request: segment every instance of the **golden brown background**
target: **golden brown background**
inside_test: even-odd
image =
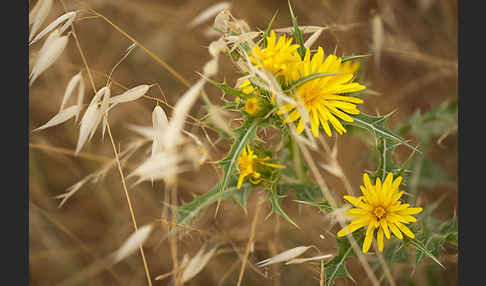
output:
[[[295,1],[291,2],[300,25],[330,26],[335,28],[324,31],[315,46],[322,45],[327,53],[337,47],[338,55],[369,54],[373,43],[372,19],[378,12],[383,22],[385,34],[379,66],[371,58],[366,68],[365,85],[382,95],[368,96],[360,110],[368,114],[385,114],[395,110],[388,123],[393,127],[419,109],[425,111],[449,98],[457,97],[457,0],[439,1]],[[29,272],[31,285],[55,285],[117,249],[134,230],[118,172],[114,167],[102,182],[86,185],[61,208],[57,208],[59,200],[53,198],[101,166],[101,161],[113,158],[113,150],[107,138],[102,139],[99,131],[81,151],[99,156],[94,159],[75,157],[66,150],[74,150],[79,130],[71,119],[66,123],[30,135],[29,172],[30,229]],[[204,36],[204,31],[213,24],[211,19],[189,30],[186,25],[202,11],[218,1],[89,0],[85,3],[112,21],[170,65],[188,81],[194,84],[203,65],[211,58],[206,47],[217,38]],[[259,219],[256,231],[255,250],[248,258],[254,263],[287,249],[301,245],[315,245],[324,253],[336,253],[334,239],[321,239],[319,235],[329,236],[328,219],[314,209],[299,206],[289,198],[284,200],[283,207],[302,229],[297,229],[284,220],[273,215],[265,221]],[[98,89],[106,83],[106,75],[123,55],[131,42],[102,19],[93,17],[75,1],[64,0],[67,10],[81,10],[75,23],[76,31]],[[29,91],[29,125],[32,130],[48,121],[58,111],[67,82],[84,67],[72,38],[59,60],[39,77]],[[127,87],[143,84],[158,83],[172,106],[187,88],[144,52],[138,48],[115,71],[113,79]],[[226,201],[214,219],[215,204],[206,208],[195,222],[195,228],[226,234],[241,251],[245,249],[258,192],[253,192],[249,201],[248,216],[236,205]],[[291,26],[288,1],[231,1],[231,12],[236,18],[245,20],[252,29],[265,29],[273,14],[278,10],[274,28]],[[262,270],[266,278],[247,267],[243,285],[318,285],[318,271],[305,265],[280,265]],[[111,111],[109,119],[114,138],[121,148],[136,134],[126,129],[126,123],[150,125],[154,101],[143,98],[129,104],[122,104]],[[138,224],[144,225],[160,218],[164,197],[164,183],[143,183],[133,188],[129,188]],[[94,276],[80,285],[147,285],[141,259],[138,252],[110,269]],[[343,136],[338,139],[340,161],[354,188],[358,188],[363,170],[373,168],[362,153],[368,151],[359,137]],[[172,265],[168,242],[161,240],[166,231],[166,225],[160,224],[143,247],[152,277],[172,271]],[[207,192],[217,181],[218,177],[211,164],[204,164],[200,170],[182,174],[179,198],[184,201],[191,201],[192,195]],[[442,146],[435,144],[427,153],[442,167],[453,182],[457,184],[457,137],[454,132],[442,142]],[[230,251],[213,258],[203,271],[185,285],[218,285],[227,269],[236,261],[237,256]],[[436,213],[439,218],[449,219],[457,207],[457,188],[420,188],[424,205],[445,194],[446,198]],[[440,271],[439,285],[457,285],[457,256],[440,257],[448,269]],[[193,232],[179,241],[179,252],[194,255],[209,237]],[[236,69],[226,56],[221,56],[217,80],[233,84],[238,76]],[[352,259],[348,266],[358,285],[370,285],[359,264]],[[229,147],[228,141],[209,149],[212,160],[222,159]],[[44,26],[65,12],[61,1],[56,0]],[[321,169],[324,178],[337,193],[344,193],[338,180]],[[214,104],[220,103],[221,92],[208,84],[205,89]],[[416,285],[429,285],[420,266],[414,274]],[[199,100],[190,113],[200,119],[207,111]],[[239,264],[221,285],[235,285],[239,271]],[[85,104],[93,97],[87,74],[83,71],[86,87]],[[335,285],[355,285],[351,280],[337,279]],[[203,138],[199,128],[186,124],[187,129]],[[160,91],[154,87],[147,95],[161,98]],[[153,281],[153,285],[168,285],[169,279]],[[267,202],[263,208],[263,218],[271,209]],[[122,89],[113,86],[112,94],[122,93]],[[31,49],[31,64],[38,46]],[[393,272],[408,271],[397,265]],[[134,169],[125,165],[125,175]],[[163,106],[169,117],[171,110]],[[397,280],[397,285],[404,285],[403,281]]]

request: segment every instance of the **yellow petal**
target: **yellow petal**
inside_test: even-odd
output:
[[[380,223],[381,227],[382,228],[387,239],[390,239],[390,233],[387,222],[386,220],[382,220]]]
[[[263,165],[268,166],[274,168],[283,169],[281,168],[286,168],[286,166],[284,165],[269,163],[260,163]]]
[[[383,234],[384,234],[382,229],[380,228],[377,233],[377,236],[378,248],[380,252],[383,252],[383,248],[384,244],[383,239]]]
[[[318,137],[319,121],[318,116],[316,111],[315,111],[310,114],[311,120],[311,131],[314,136],[315,137],[317,138]]]
[[[386,177],[383,183],[383,187],[387,193],[388,193],[388,192],[391,188],[392,183],[393,179],[393,174],[390,172],[389,172]]]
[[[350,196],[346,195],[344,196],[343,197],[343,198],[352,204],[357,207],[361,207],[361,209],[364,204],[360,199]]]
[[[239,190],[241,186],[244,179],[246,175],[242,175],[244,174],[240,175],[238,181],[237,187]]]
[[[365,239],[363,243],[362,249],[363,253],[369,252],[368,251],[371,245],[373,237],[374,231],[374,227],[370,226],[368,226],[366,233]]]
[[[358,216],[369,215],[369,211],[361,208],[352,208],[354,209],[349,209],[346,213],[346,215],[351,216],[357,217]]]
[[[304,125],[302,117],[299,121],[297,128],[297,131],[299,134],[303,132],[304,128]]]
[[[367,224],[362,225],[360,224],[351,224],[341,229],[337,234],[338,237],[342,237],[353,232]]]
[[[403,238],[403,236],[399,229],[394,225],[396,224],[389,224],[389,227],[394,235],[398,238],[401,239]]]
[[[420,208],[408,208],[404,210],[403,210],[400,212],[401,214],[410,215],[421,213],[420,212],[424,209]]]
[[[350,96],[334,95],[334,94],[332,95],[326,95],[326,100],[335,100],[349,102],[358,104],[362,104],[364,102],[363,99]]]
[[[288,118],[284,120],[284,123],[293,122],[300,118],[300,114],[297,109],[296,109],[292,111]]]
[[[397,222],[396,224],[400,230],[404,233],[409,237],[413,239],[415,236],[409,228],[401,223]]]

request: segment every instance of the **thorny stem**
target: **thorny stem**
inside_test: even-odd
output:
[[[138,229],[137,224],[134,213],[129,194],[127,189],[124,175],[121,166],[119,159],[118,154],[114,140],[112,135],[111,130],[109,123],[107,119],[107,115],[105,113],[105,117],[107,124],[107,129],[110,140],[112,145],[116,160],[118,169],[122,180],[122,183],[125,194],[129,208],[131,218],[136,232]],[[152,284],[148,267],[144,252],[142,246],[140,245],[139,247],[143,262],[147,280],[149,285],[150,286],[152,286]]]
[[[177,254],[177,232],[173,233],[175,234],[169,236],[169,240],[170,248],[171,253],[173,262],[173,273],[175,274],[174,279],[174,285],[176,286],[184,284],[180,279],[181,278],[178,272],[179,264]],[[169,187],[167,188],[171,198],[171,205],[176,206],[177,204],[177,187],[175,182]],[[171,213],[171,222],[174,226],[176,224],[177,212],[172,209],[170,213]]]
[[[74,30],[74,26],[72,23],[72,29],[73,33],[72,33],[79,51],[82,59],[87,71],[89,79],[93,89],[95,95],[97,92],[93,78],[88,66],[86,59],[82,50],[77,36]]]

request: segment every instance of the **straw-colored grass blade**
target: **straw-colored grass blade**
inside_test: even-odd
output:
[[[381,52],[383,47],[384,41],[384,31],[383,22],[380,16],[378,14],[373,17],[372,22],[372,37],[373,41],[372,46],[372,50],[374,55],[375,63],[377,66],[380,64]]]
[[[181,131],[185,121],[185,117],[186,117],[190,109],[197,99],[204,85],[205,81],[204,79],[200,79],[197,83],[190,88],[179,100],[175,106],[172,117],[166,132],[163,144],[167,150],[170,150],[181,141],[180,139]]]
[[[67,28],[74,20],[76,16],[76,12],[75,11],[71,11],[64,14],[59,17],[51,23],[34,38],[33,39],[29,39],[29,46],[33,44],[38,41],[47,34],[49,33],[59,26],[62,22],[66,21],[66,23],[59,29],[60,33],[63,33]]]
[[[78,114],[81,108],[80,106],[76,105],[77,106],[72,106],[65,109],[61,111],[57,114],[45,124],[33,130],[33,132],[45,129],[54,126],[58,125],[68,120]]]
[[[144,95],[149,89],[152,86],[150,85],[143,84],[130,89],[119,95],[111,97],[109,101],[109,103],[115,105],[121,103],[130,102],[138,99]]]
[[[141,227],[135,232],[128,237],[128,238],[118,250],[113,253],[112,257],[114,264],[119,262],[130,255],[138,249],[146,240],[149,236],[154,226],[150,224],[149,225],[145,225]]]
[[[81,78],[81,72],[79,72],[70,79],[66,88],[63,98],[60,108],[60,111],[62,111],[69,98],[70,98],[77,84],[80,84]]]
[[[158,105],[154,108],[154,109],[152,113],[152,120],[153,128],[156,132],[156,136],[154,136],[152,146],[152,150],[151,154],[152,158],[156,153],[162,152],[163,145],[161,141],[164,133],[169,124],[167,117],[163,109]]]
[[[300,246],[285,251],[275,256],[261,261],[256,264],[260,267],[264,267],[272,264],[290,260],[295,258],[299,256],[313,246]]]
[[[227,9],[231,7],[231,4],[228,2],[221,2],[216,4],[209,7],[203,11],[187,25],[188,28],[192,28],[211,18],[219,13],[223,10]]]
[[[50,11],[52,6],[53,1],[51,0],[39,0],[33,8],[29,14],[29,25],[32,24],[32,27],[29,36],[29,41],[32,41],[31,40],[42,25]]]
[[[217,247],[213,247],[211,250],[206,253],[204,253],[204,247],[198,251],[198,252],[189,262],[187,266],[182,274],[182,282],[186,282],[188,281],[197,275],[207,264],[217,249]]]
[[[109,89],[108,87],[104,87],[98,91],[91,101],[81,120],[80,125],[80,131],[76,149],[74,154],[76,154],[81,150],[85,143],[91,139],[95,132],[103,116],[103,112],[102,108],[98,106],[102,98]]]
[[[29,85],[30,87],[40,74],[41,74],[53,64],[58,58],[64,50],[68,42],[69,35],[61,36],[58,30],[54,30],[49,36],[40,50],[38,54],[29,77],[30,79]]]
[[[321,34],[323,30],[324,29],[320,29],[315,32],[308,38],[304,44],[304,45],[306,48],[310,48],[317,40],[318,38]]]

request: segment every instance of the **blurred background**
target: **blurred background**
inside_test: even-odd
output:
[[[392,129],[397,128],[419,110],[425,113],[447,100],[457,100],[457,0],[373,1],[320,1],[303,0],[291,2],[300,25],[328,26],[313,47],[321,45],[328,54],[336,49],[338,55],[374,54],[364,67],[363,82],[377,94],[367,96],[360,110],[371,115],[392,113],[387,124]],[[109,140],[98,132],[82,150],[87,156],[73,157],[79,130],[73,119],[58,126],[30,134],[29,173],[30,227],[29,273],[31,285],[56,285],[117,249],[133,231],[133,227],[118,170],[111,167],[103,181],[86,184],[60,208],[56,197],[113,158],[113,150]],[[158,56],[190,83],[195,83],[205,63],[211,59],[207,46],[218,37],[207,33],[213,23],[213,18],[191,28],[186,25],[200,13],[218,1],[88,0],[82,2],[106,17]],[[338,230],[324,214],[313,208],[300,206],[289,197],[283,200],[283,209],[301,226],[300,231],[276,214],[262,220],[270,211],[270,203],[265,203],[256,227],[254,250],[249,256],[249,262],[253,264],[287,249],[302,245],[315,245],[323,254],[336,252],[335,240],[327,238]],[[185,284],[190,285],[235,285],[240,267],[235,249],[244,253],[259,192],[253,192],[248,201],[248,214],[231,202],[224,202],[215,218],[215,204],[205,208],[194,222],[194,227],[227,236],[231,244],[225,244],[200,274]],[[76,32],[98,89],[106,84],[106,76],[132,43],[105,21],[92,15],[75,0],[55,1],[44,27],[68,10],[80,10],[75,24]],[[457,120],[429,140],[425,153],[430,171],[417,186],[421,206],[443,199],[433,215],[442,220],[452,218],[457,208]],[[29,103],[29,122],[31,131],[45,123],[57,113],[68,81],[84,67],[75,42],[70,40],[66,49],[54,65],[42,74],[30,88]],[[135,49],[114,72],[112,79],[125,87],[158,83],[161,89],[151,88],[148,96],[164,99],[173,106],[188,88],[140,49]],[[220,172],[212,163],[224,157],[231,143],[223,140],[212,147],[199,127],[186,124],[186,129],[199,137],[207,144],[210,160],[197,170],[181,174],[178,194],[180,204],[208,191],[217,183]],[[405,263],[393,265],[392,271],[397,285],[457,285],[457,254],[446,250],[440,258],[447,269],[441,269],[428,260],[414,271]],[[243,285],[319,285],[319,272],[316,266],[279,264],[257,271],[252,267],[246,267]],[[273,27],[280,28],[291,26],[288,1],[231,1],[230,11],[236,18],[245,20],[252,30],[265,30],[274,13],[278,11]],[[126,128],[126,124],[152,125],[151,113],[156,102],[145,97],[128,104],[121,104],[111,111],[109,119],[114,138],[121,150],[137,135]],[[341,136],[336,142],[339,149],[339,161],[354,188],[359,189],[363,172],[376,167],[369,156],[370,148],[359,136]],[[164,184],[160,182],[139,184],[131,189],[129,180],[129,189],[138,226],[159,220],[164,206]],[[147,285],[141,258],[138,252],[111,268],[87,279],[79,285]],[[144,247],[151,277],[170,272],[172,265],[168,241],[163,239],[168,226],[160,221]],[[207,242],[216,238],[191,231],[178,242],[180,254],[186,253],[192,256]],[[233,85],[238,77],[237,69],[224,54],[219,60],[219,70],[215,79]],[[352,258],[347,267],[357,283],[342,278],[336,279],[336,285],[371,285],[359,263]],[[343,186],[335,177],[321,170],[323,176],[336,194],[344,194]],[[220,104],[222,93],[217,89],[207,84],[205,90],[213,104]],[[191,110],[191,115],[200,119],[208,112],[200,99]],[[420,132],[414,132],[413,126],[405,138],[415,145],[421,143]],[[125,176],[145,157],[139,154],[124,167]],[[86,86],[85,104],[93,97],[86,71],[82,71]],[[411,151],[399,147],[396,159],[404,161]],[[152,285],[169,285],[170,278],[154,281]],[[31,66],[40,45],[30,49]],[[113,85],[112,96],[124,91],[119,85]],[[162,105],[169,118],[172,110]],[[431,171],[431,177],[443,179],[426,181]],[[383,34],[376,25],[377,20],[381,24]],[[216,138],[217,134],[209,132],[209,138]],[[37,1],[30,1],[31,8]]]

